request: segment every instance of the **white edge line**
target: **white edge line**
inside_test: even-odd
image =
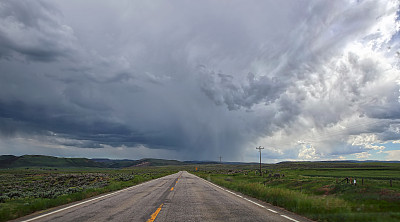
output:
[[[239,197],[252,203],[256,205],[266,209],[274,213],[278,213],[278,212],[271,209],[267,208],[264,206],[249,199],[241,196],[242,195],[239,195],[233,192],[223,188],[208,181],[202,178],[200,179],[202,179],[206,182],[218,188],[234,195]],[[300,222],[288,216],[284,215],[279,215],[287,219],[295,222]]]
[[[229,190],[223,188],[208,181],[204,180],[205,181],[210,184],[220,189],[232,194],[241,198],[256,205],[260,207],[265,208],[269,210],[269,209],[264,206],[249,199],[235,193]],[[275,213],[277,212],[275,211],[274,211]]]
[[[287,219],[295,222],[300,222],[292,218],[285,215],[279,215]]]
[[[264,206],[249,199],[245,198],[242,198],[258,206],[265,208],[265,206]]]
[[[139,184],[133,186],[120,190],[107,194],[91,199],[75,204],[61,209],[44,214],[30,219],[24,220],[21,222],[29,222],[35,220],[63,211],[80,205],[90,202],[100,199],[117,194],[121,192],[126,191],[131,189],[136,188],[143,185],[148,183],[153,182],[162,178],[164,177],[161,177],[153,180],[152,180]],[[166,175],[169,176],[171,175]]]

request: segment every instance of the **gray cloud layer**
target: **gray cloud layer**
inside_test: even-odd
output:
[[[398,130],[400,117],[397,22],[397,2],[359,1],[334,1],[330,2],[310,1],[253,1],[245,3],[238,1],[165,2],[161,1],[143,2],[121,1],[117,3],[104,1],[86,1],[82,3],[66,1],[27,1],[17,0],[0,2],[0,134],[3,141],[15,138],[26,138],[59,147],[96,148],[100,154],[105,147],[129,148],[133,153],[142,146],[149,148],[148,156],[162,150],[173,153],[182,159],[212,159],[221,154],[232,160],[248,160],[247,149],[261,142],[271,147],[270,159],[323,158],[335,158],[341,155],[364,152],[369,150],[361,145],[351,145],[351,137],[377,135],[368,143],[396,141],[400,139]]]

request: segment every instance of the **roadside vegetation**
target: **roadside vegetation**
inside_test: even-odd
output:
[[[0,221],[5,221],[17,218],[38,211],[92,197],[100,194],[118,190],[150,180],[178,172],[177,168],[169,167],[138,167],[140,168],[118,169],[80,168],[22,168],[0,169]]]
[[[85,168],[27,167],[0,169],[0,221],[6,221],[30,214],[34,212],[89,198],[100,194],[122,189],[146,181],[174,173],[180,170],[186,170],[214,183],[273,204],[317,221],[400,221],[400,163],[383,163],[313,162],[288,162],[276,164],[263,165],[263,176],[259,175],[258,165],[230,164],[207,164],[168,166],[151,166],[133,167],[121,169],[99,168]]]
[[[214,183],[270,203],[318,221],[400,221],[400,163],[326,163],[300,162],[298,163],[285,163],[263,166],[263,176],[260,176],[256,165],[242,166],[218,165],[201,166],[191,172]],[[356,178],[356,184],[353,183]]]

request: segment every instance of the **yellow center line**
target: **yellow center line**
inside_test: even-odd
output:
[[[163,205],[162,203],[157,210],[152,214],[150,219],[147,220],[147,222],[153,222],[156,218],[161,209]]]
[[[172,187],[171,190],[172,192],[174,189],[174,187]]]

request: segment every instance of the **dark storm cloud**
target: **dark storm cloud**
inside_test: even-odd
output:
[[[55,136],[55,131],[58,136],[69,139],[68,142],[58,142],[63,145],[87,148],[102,148],[101,144],[105,144],[117,147],[122,145],[131,146],[135,146],[139,144],[151,144],[154,148],[175,149],[182,144],[177,144],[176,131],[170,135],[164,133],[136,132],[124,124],[119,124],[111,121],[107,121],[106,118],[94,117],[87,116],[83,113],[67,113],[65,107],[59,109],[48,106],[34,106],[18,102],[12,103],[0,103],[0,111],[1,121],[0,131],[4,136],[23,135],[32,135]]]
[[[68,56],[72,49],[71,42],[74,41],[71,28],[61,24],[57,19],[61,14],[58,10],[49,4],[41,1],[2,1],[0,4],[0,58],[22,57],[28,60],[41,61],[46,62],[53,61],[61,57]]]
[[[397,5],[391,2],[364,1],[360,2],[344,1],[325,2],[313,1],[274,1],[252,2],[229,1],[175,2],[87,1],[83,2],[57,1],[27,1],[17,0],[0,2],[0,132],[3,138],[24,138],[55,146],[75,148],[96,148],[100,153],[109,146],[116,149],[127,147],[134,153],[142,145],[147,148],[148,156],[164,150],[179,153],[177,158],[200,159],[213,159],[222,153],[227,160],[248,160],[247,151],[257,143],[281,139],[271,151],[272,158],[310,158],[364,152],[367,148],[360,145],[352,147],[347,137],[364,133],[377,134],[379,138],[400,139],[399,135],[393,127],[364,124],[356,130],[350,127],[357,121],[366,122],[370,119],[385,119],[391,122],[399,118],[399,74],[390,53],[383,53],[390,41],[392,50],[396,50],[394,23]],[[314,138],[313,144],[296,142],[309,138],[315,132],[327,135]],[[338,143],[325,138],[334,135]]]
[[[97,118],[84,117],[81,113],[67,113],[65,109],[57,109],[56,107],[35,105],[31,105],[20,102],[14,102],[10,103],[0,103],[0,114],[4,122],[8,123],[1,126],[3,133],[10,129],[10,134],[16,130],[8,126],[12,125],[16,125],[19,123],[26,127],[18,127],[23,133],[27,133],[33,129],[36,131],[30,133],[37,133],[37,130],[44,129],[42,130],[57,132],[63,134],[70,134],[78,137],[90,137],[94,140],[97,136],[100,139],[106,137],[103,135],[120,135],[121,137],[130,133],[123,126],[104,121],[105,122],[100,122],[101,119]],[[12,121],[16,121],[13,124]]]
[[[285,83],[282,82],[279,78],[275,77],[271,78],[267,76],[264,76],[259,79],[254,79],[254,74],[250,73],[247,75],[247,79],[243,81],[245,84],[235,84],[233,76],[208,70],[203,66],[201,67],[200,76],[202,85],[202,89],[206,95],[218,105],[225,104],[229,110],[235,110],[245,108],[250,109],[253,105],[261,103],[269,104],[275,101],[286,89]]]

